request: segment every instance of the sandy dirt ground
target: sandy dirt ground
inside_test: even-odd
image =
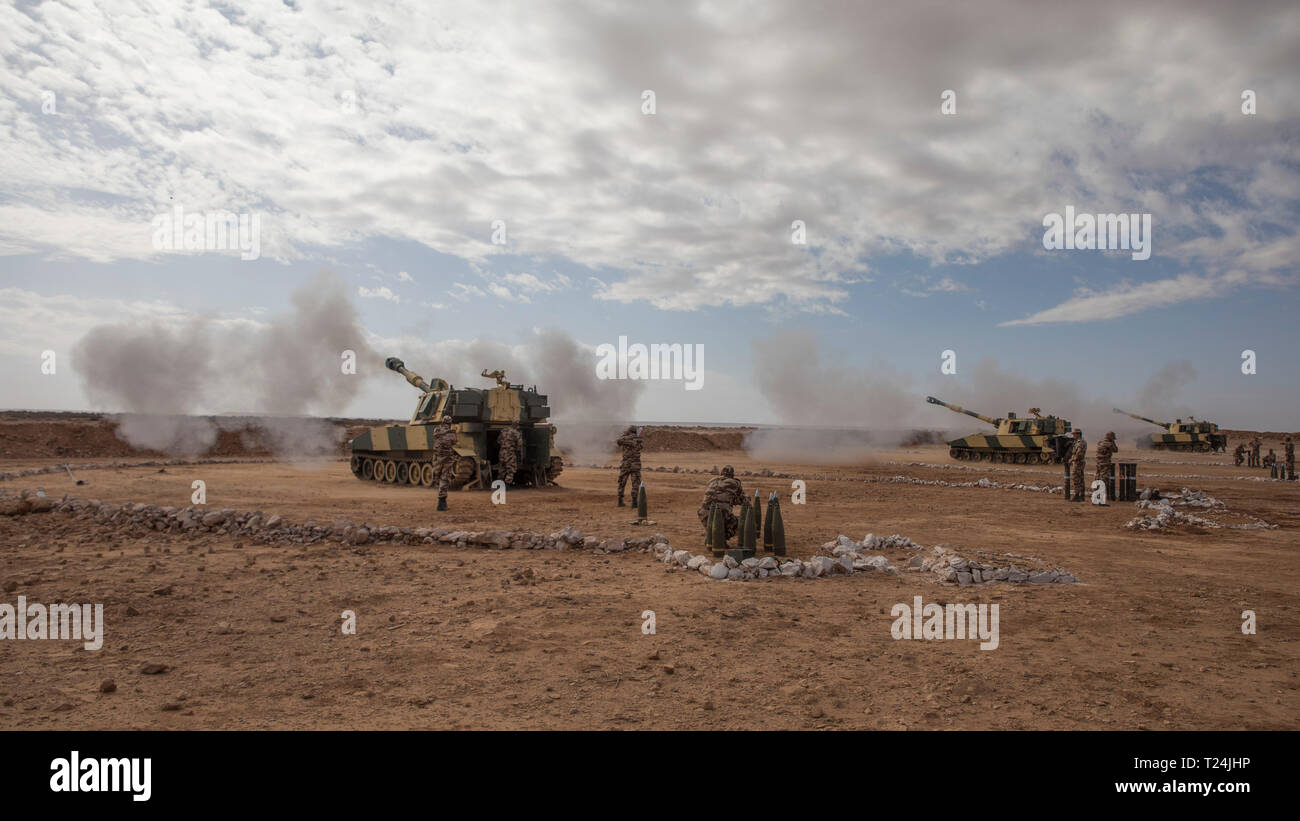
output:
[[[1141,454],[1140,486],[1201,489],[1226,502],[1232,524],[1262,518],[1277,530],[1179,528],[1142,534],[1123,527],[1138,512],[1130,502],[1101,508],[1042,492],[849,481],[886,477],[1060,484],[1060,468],[969,465],[951,461],[942,445],[875,452],[868,461],[839,466],[757,463],[740,451],[647,453],[645,466],[768,468],[810,477],[806,505],[790,504],[790,479],[742,477],[747,492],[780,490],[792,554],[808,557],[836,535],[903,534],[923,544],[1032,556],[1076,574],[1079,585],[947,587],[918,572],[722,583],[666,566],[649,555],[368,545],[271,546],[229,536],[138,535],[58,513],[0,518],[0,601],[102,602],[108,630],[103,649],[89,652],[73,641],[0,641],[0,728],[153,728],[980,729],[1294,729],[1300,726],[1299,483],[1250,481],[1266,472],[1232,467],[1224,455]],[[646,535],[614,501],[614,470],[567,467],[557,488],[512,491],[501,507],[482,492],[453,492],[450,512],[437,513],[429,490],[361,483],[341,460],[305,465],[283,462],[85,470],[79,487],[65,472],[0,481],[7,491],[41,487],[50,495],[187,506],[195,478],[206,482],[209,507],[277,513],[289,520],[552,531],[568,525],[601,537]],[[975,641],[893,640],[890,609],[919,595],[925,602],[998,603],[1001,646],[982,652]],[[701,553],[703,534],[695,515],[707,476],[646,471],[652,517],[674,546]],[[0,472],[54,463],[50,458],[0,459]],[[358,634],[341,634],[342,611],[356,611]],[[1241,632],[1243,610],[1257,613],[1258,634]],[[656,614],[656,634],[641,632],[644,610]],[[147,664],[166,665],[163,673],[143,674]]]

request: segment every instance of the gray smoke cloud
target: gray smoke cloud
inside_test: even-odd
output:
[[[1151,415],[1126,404],[1151,404],[1168,409],[1170,398],[1196,375],[1187,361],[1169,362],[1153,374],[1136,403],[1117,403],[1107,396],[1089,396],[1078,385],[1059,377],[1031,378],[1005,370],[996,359],[987,358],[960,369],[958,376],[947,377],[934,373],[919,381],[885,366],[858,367],[823,363],[815,336],[804,331],[785,331],[754,342],[757,385],[786,428],[760,429],[747,437],[746,445],[754,457],[825,463],[858,463],[872,460],[872,451],[927,440],[915,432],[939,429],[957,435],[994,430],[986,423],[925,402],[927,394],[996,419],[1012,412],[1025,416],[1032,406],[1069,420],[1094,442],[1111,429],[1123,434],[1152,432],[1153,427],[1113,413],[1113,406]]]
[[[1125,409],[1163,421],[1170,421],[1175,418],[1187,416],[1191,412],[1187,407],[1178,404],[1177,399],[1183,388],[1195,380],[1197,371],[1189,360],[1178,360],[1167,363],[1147,380],[1138,396],[1137,403],[1139,407]]]
[[[119,420],[118,435],[133,446],[182,455],[202,454],[215,442],[219,431],[217,422],[192,414],[240,412],[275,415],[262,424],[265,444],[279,454],[320,455],[332,451],[339,439],[332,427],[311,419],[293,419],[288,416],[329,415],[343,411],[361,390],[364,373],[372,372],[376,354],[370,349],[342,278],[324,271],[298,288],[291,297],[292,310],[265,323],[220,321],[207,316],[151,325],[123,324],[96,326],[84,335],[73,351],[83,389],[92,405],[106,410],[127,412]],[[349,349],[357,356],[357,374],[342,373],[342,355]]]

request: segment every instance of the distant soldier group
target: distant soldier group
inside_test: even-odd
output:
[[[1285,434],[1282,439],[1283,453],[1280,455],[1270,448],[1267,453],[1261,457],[1262,438],[1256,435],[1247,442],[1239,442],[1233,452],[1234,466],[1242,466],[1243,462],[1249,467],[1271,468],[1275,466],[1281,467],[1283,478],[1292,478],[1295,472],[1295,446],[1291,434]]]

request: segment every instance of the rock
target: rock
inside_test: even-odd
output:
[[[964,586],[972,584],[972,574],[965,571],[956,571],[956,578],[958,585]]]
[[[835,562],[831,558],[823,556],[816,556],[809,560],[809,565],[813,567],[815,576],[821,576],[831,573]]]
[[[760,563],[758,559],[750,557],[752,558],[746,558],[741,561],[741,566],[747,568],[757,568]]]
[[[781,575],[788,577],[792,577],[800,575],[803,570],[802,563],[798,561],[790,561],[781,565],[779,569]]]
[[[1028,578],[1028,574],[1016,568],[1011,568],[1008,572],[1007,581],[1014,583],[1024,582]]]
[[[232,633],[232,625],[228,622],[218,622],[215,628],[215,632],[220,635],[226,635]]]
[[[708,558],[705,556],[697,555],[690,558],[686,565],[688,569],[697,570],[703,565],[710,563]]]
[[[1028,582],[1032,584],[1050,584],[1056,581],[1059,574],[1055,570],[1039,572],[1028,576]]]
[[[163,673],[170,669],[167,665],[159,663],[144,663],[140,669],[140,673],[146,675],[155,675]]]
[[[4,583],[3,588],[4,592],[13,592],[18,588],[19,584],[17,580],[9,580]]]
[[[768,556],[760,560],[758,564],[758,568],[765,570],[773,570],[777,569],[777,563],[774,557]]]
[[[620,538],[612,538],[607,540],[602,544],[602,548],[608,552],[620,552],[626,549],[626,545],[624,540]]]
[[[743,569],[739,567],[728,568],[727,577],[730,580],[740,580],[745,579],[746,575]]]
[[[738,567],[739,563],[735,559],[729,555],[723,557],[722,562],[728,569]]]
[[[839,560],[834,563],[834,566],[837,570],[846,574],[852,574],[854,571],[854,561],[851,555],[844,555],[839,558]]]
[[[99,684],[99,691],[102,693],[111,693],[115,692],[117,688],[115,682],[111,679],[106,679]]]
[[[709,571],[709,575],[712,579],[719,580],[727,578],[731,568],[728,568],[724,562],[719,562],[712,565]]]

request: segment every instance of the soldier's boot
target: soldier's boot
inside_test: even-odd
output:
[[[444,511],[448,510],[447,502],[447,498],[444,496],[440,496],[438,500],[437,509],[439,511]]]
[[[620,507],[624,507],[626,506],[624,500],[625,499],[621,496],[618,497],[617,506]]]

